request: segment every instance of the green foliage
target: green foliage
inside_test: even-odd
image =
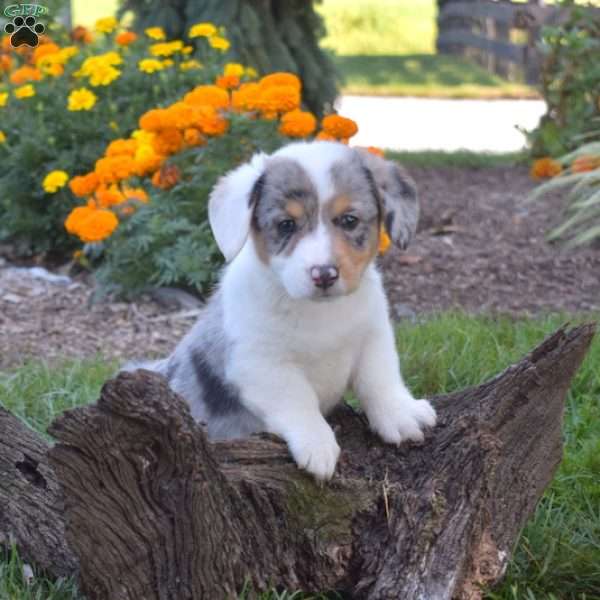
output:
[[[593,142],[585,145],[559,159],[559,161],[565,168],[562,173],[541,185],[530,194],[528,201],[536,200],[550,192],[566,187],[571,188],[564,196],[566,203],[563,222],[547,234],[549,241],[565,241],[568,246],[575,246],[595,241],[600,239],[600,142]],[[572,168],[578,159],[590,161],[595,168],[578,172]]]
[[[124,0],[120,12],[131,11],[135,14],[134,26],[140,31],[149,26],[162,25],[172,37],[182,37],[187,29],[198,22],[211,22],[225,28],[227,37],[232,43],[232,54],[239,62],[253,67],[260,73],[283,71],[295,73],[302,78],[304,100],[312,112],[321,115],[325,106],[331,105],[337,95],[336,76],[335,68],[331,60],[319,47],[319,40],[325,32],[321,18],[315,11],[311,3],[304,0],[288,0],[271,5],[260,0],[201,0]]]
[[[181,171],[181,180],[170,190],[153,190],[151,203],[142,206],[129,218],[124,220],[112,236],[106,240],[101,264],[97,272],[100,294],[109,292],[127,296],[138,294],[150,286],[176,286],[202,293],[207,291],[216,280],[223,258],[215,243],[208,223],[207,200],[210,191],[220,176],[251,157],[257,151],[272,152],[285,143],[286,139],[277,132],[277,121],[252,120],[244,115],[232,115],[228,134],[211,140],[207,145],[180,153],[169,161]]]
[[[564,426],[565,454],[554,480],[522,533],[504,582],[485,596],[490,600],[590,600],[600,597],[600,448],[600,339],[597,336],[568,393]],[[450,392],[481,383],[521,357],[565,321],[580,319],[567,316],[551,316],[533,320],[467,316],[462,314],[445,313],[418,324],[401,324],[396,331],[405,378],[416,395],[425,396]],[[44,431],[52,418],[67,408],[95,400],[103,382],[115,369],[115,364],[91,360],[83,362],[69,362],[50,368],[42,363],[32,363],[10,373],[0,374],[0,397],[5,407],[13,411],[39,431]],[[39,598],[54,600],[75,600],[74,587],[67,582],[50,583],[38,575],[28,587],[22,578],[22,569],[13,553],[0,559],[0,597],[16,600],[31,600]],[[306,598],[298,593],[289,592],[284,594],[263,595],[264,600]]]
[[[600,60],[600,13],[576,4],[574,0],[563,0],[559,3],[568,11],[568,18],[564,24],[544,28],[541,47],[544,54],[541,86],[548,108],[537,129],[530,134],[533,156],[556,156],[572,150],[582,143],[600,139]]]
[[[179,62],[193,57],[178,54],[174,56],[175,65],[151,74],[140,71],[138,61],[150,57],[148,50],[149,39],[142,37],[124,49],[115,44],[113,34],[98,34],[95,43],[78,47],[79,52],[65,64],[65,73],[59,76],[44,75],[41,81],[29,82],[35,87],[35,96],[21,99],[15,98],[14,91],[20,86],[11,82],[8,74],[0,78],[0,94],[8,93],[8,102],[0,110],[0,128],[7,138],[0,146],[0,240],[11,240],[20,255],[50,253],[65,256],[76,247],[76,238],[68,235],[62,224],[70,210],[79,203],[66,186],[51,194],[44,191],[41,183],[51,170],[64,170],[71,177],[93,170],[94,162],[101,157],[108,142],[116,137],[129,135],[136,126],[139,116],[149,108],[168,104],[199,83],[213,81],[224,61],[224,56],[213,57],[201,70],[182,71],[178,67]],[[108,85],[93,86],[86,78],[75,75],[85,59],[116,50],[122,58],[122,64],[115,65],[121,74]],[[72,111],[67,110],[69,93],[84,86],[97,96],[97,102],[90,110]],[[56,43],[63,47],[70,43],[65,32],[55,28],[51,34]],[[24,63],[26,58],[12,52],[13,71]]]

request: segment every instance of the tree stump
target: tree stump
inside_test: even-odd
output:
[[[555,472],[562,453],[561,429],[566,391],[592,340],[594,325],[583,325],[570,330],[560,329],[526,357],[484,385],[434,399],[440,422],[422,445],[386,446],[371,434],[363,415],[343,406],[331,418],[343,452],[333,481],[321,486],[294,465],[283,442],[268,434],[231,442],[208,443],[202,427],[194,422],[183,400],[173,393],[159,375],[146,371],[122,374],[105,384],[97,404],[68,411],[54,422],[50,431],[59,441],[50,451],[50,460],[64,493],[67,542],[79,559],[81,588],[90,600],[234,598],[243,587],[259,591],[273,586],[310,591],[338,590],[350,599],[480,599],[482,587],[495,583],[503,574],[519,532]],[[47,482],[52,472],[43,472]]]

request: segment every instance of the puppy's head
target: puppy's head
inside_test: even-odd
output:
[[[415,231],[418,217],[418,204],[414,182],[397,165],[367,152],[330,142],[293,143],[270,155],[258,154],[248,163],[237,168],[218,182],[209,199],[209,219],[216,240],[227,261],[232,261],[246,243],[253,244],[258,258],[273,271],[289,295],[294,298],[324,299],[350,293],[358,287],[364,272],[377,253],[380,227],[384,226],[393,242],[405,249]]]

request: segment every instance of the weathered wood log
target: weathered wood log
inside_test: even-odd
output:
[[[352,598],[469,599],[481,597],[481,588],[501,578],[518,534],[551,479],[562,456],[561,427],[566,391],[593,337],[594,325],[584,325],[568,331],[562,328],[521,361],[479,387],[434,399],[440,422],[423,445],[386,446],[371,434],[362,415],[343,407],[332,418],[343,453],[333,481],[321,487],[294,466],[282,441],[266,435],[227,443],[209,443],[180,398],[171,392],[162,377],[146,371],[124,373],[105,384],[98,404],[69,411],[55,421],[50,431],[59,441],[50,452],[51,462],[64,489],[68,542],[80,560],[81,585],[90,600],[232,598],[246,584],[257,590],[275,585],[294,590],[340,590]]]
[[[0,406],[0,546],[16,545],[19,549],[21,557],[28,562],[33,562],[56,577],[75,574],[77,566],[77,560],[66,544],[63,503],[61,491],[53,471],[48,462],[47,452],[49,444],[41,435],[27,427],[23,423]]]

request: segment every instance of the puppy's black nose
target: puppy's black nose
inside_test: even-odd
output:
[[[311,277],[316,287],[320,288],[324,290],[332,286],[339,277],[339,272],[336,266],[330,265],[321,265],[317,266],[313,266],[310,271]]]

